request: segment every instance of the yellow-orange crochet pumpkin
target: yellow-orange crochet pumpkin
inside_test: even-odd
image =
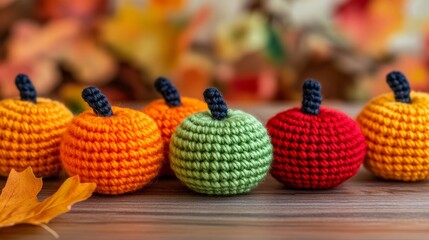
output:
[[[22,171],[30,165],[37,177],[47,177],[57,175],[61,169],[61,165],[59,152],[61,137],[66,128],[67,123],[72,119],[73,115],[64,105],[56,101],[44,98],[38,98],[35,89],[30,80],[25,74],[19,74],[16,78],[15,83],[20,92],[21,99],[8,99],[0,101],[0,176],[7,176],[12,168],[18,171]]]
[[[366,138],[367,142],[367,154],[364,166],[370,171],[377,176],[385,179],[407,181],[415,181],[429,179],[429,94],[411,91],[408,81],[402,73],[398,72],[392,72],[387,75],[387,82],[394,93],[385,94],[374,99],[368,103],[357,117],[357,122]]]
[[[155,81],[155,87],[162,95],[164,99],[159,99],[152,102],[142,109],[142,111],[154,119],[161,131],[164,144],[164,162],[161,174],[166,175],[174,176],[174,174],[170,167],[169,156],[169,145],[171,137],[178,125],[188,116],[197,112],[207,110],[207,104],[197,99],[182,97],[181,98],[176,88],[172,85],[170,81],[161,77]]]
[[[96,193],[116,195],[136,191],[151,182],[158,174],[162,166],[163,146],[160,132],[155,122],[148,116],[142,112],[130,109],[117,107],[111,107],[105,96],[96,87],[88,87],[82,92],[82,96],[94,111],[89,110],[73,118],[64,135],[61,145],[61,158],[64,168],[69,175],[79,175],[83,182],[93,182],[97,184]]]

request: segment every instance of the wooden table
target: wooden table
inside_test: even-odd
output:
[[[227,239],[390,239],[429,239],[429,181],[425,182],[408,183],[384,181],[375,178],[363,168],[357,175],[342,185],[332,190],[316,191],[303,191],[287,189],[270,177],[252,192],[244,195],[229,197],[212,197],[199,195],[190,191],[176,179],[158,179],[150,186],[134,194],[114,197],[96,195],[86,201],[74,205],[71,211],[55,219],[48,225],[60,235],[61,239]],[[13,227],[0,229],[0,239],[54,239],[51,235],[38,226],[20,225]],[[241,108],[253,113],[263,121],[276,112],[288,106],[241,106]],[[40,198],[44,198],[54,192],[65,178],[63,177],[46,181]],[[355,116],[360,109],[360,105],[342,105],[328,104]],[[4,178],[0,183],[1,188],[4,184]]]

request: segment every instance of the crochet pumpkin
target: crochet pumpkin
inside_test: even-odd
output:
[[[278,113],[267,122],[267,126],[274,149],[274,159],[271,171],[272,176],[288,187],[300,189],[325,189],[335,187],[356,174],[364,159],[366,146],[364,137],[355,121],[343,113],[329,108],[320,107],[322,100],[320,83],[313,80],[304,81],[302,106]]]
[[[170,146],[170,153],[171,167],[175,174],[183,183],[196,192],[213,195],[231,195],[245,193],[256,187],[265,177],[269,169],[272,159],[272,146],[266,130],[262,124],[252,116],[241,111],[228,109],[226,104],[218,90],[214,88],[209,88],[203,94],[210,110],[196,113],[184,119],[177,128],[171,139]]]
[[[162,138],[164,143],[164,163],[161,171],[161,175],[168,175],[173,176],[174,174],[170,168],[169,155],[169,146],[171,137],[174,132],[176,127],[181,123],[183,119],[192,114],[201,111],[207,110],[207,105],[203,102],[197,99],[182,97],[180,97],[179,93],[169,80],[161,77],[155,81],[155,87],[158,92],[162,94],[163,99],[159,99],[152,102],[142,109],[143,112],[154,119],[161,131]]]
[[[12,168],[19,172],[31,166],[36,177],[50,177],[58,174],[61,169],[61,165],[59,152],[61,137],[66,128],[67,123],[72,119],[73,115],[63,104],[49,99],[37,97],[36,91],[29,78],[23,74],[19,74],[16,78],[15,83],[20,93],[20,99],[8,99],[0,101],[0,176],[7,176]]]
[[[69,175],[79,175],[83,182],[93,182],[97,184],[96,193],[116,195],[136,191],[151,182],[158,174],[162,165],[162,143],[161,134],[155,122],[144,113],[130,109],[117,107],[111,107],[105,96],[96,87],[90,87],[83,90],[82,97],[94,111],[89,110],[73,118],[64,135],[61,145],[61,158],[64,168]]]
[[[377,176],[382,178],[391,180],[412,181],[424,180],[429,178],[429,137],[428,133],[429,125],[429,94],[411,91],[410,86],[405,76],[399,72],[390,72],[386,78],[388,84],[394,93],[384,94],[370,101],[363,109],[357,117],[357,121],[366,138],[368,146],[367,154],[364,166],[371,172]]]

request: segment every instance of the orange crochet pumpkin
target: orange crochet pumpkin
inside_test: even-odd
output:
[[[170,81],[161,77],[155,81],[155,87],[162,95],[164,99],[159,99],[152,102],[142,109],[143,112],[154,119],[161,131],[162,137],[164,144],[164,163],[161,171],[161,175],[165,175],[174,176],[174,174],[170,167],[169,156],[169,145],[171,137],[177,127],[185,118],[194,113],[207,110],[207,104],[197,99],[182,97],[181,98],[176,88],[172,85]]]
[[[20,92],[21,99],[8,99],[0,101],[0,176],[7,176],[12,168],[19,172],[31,166],[36,177],[47,177],[56,175],[60,172],[61,168],[60,156],[59,152],[61,137],[65,130],[68,122],[72,119],[73,115],[63,104],[49,99],[37,97],[36,91],[29,78],[23,74],[19,74],[16,78],[15,83]]]
[[[151,182],[158,174],[162,166],[163,146],[160,132],[155,122],[148,116],[142,112],[130,109],[117,107],[111,107],[105,96],[96,87],[88,87],[82,92],[82,96],[94,111],[89,110],[73,118],[64,135],[61,145],[61,158],[64,168],[69,175],[79,175],[84,182],[93,182],[97,184],[96,193],[116,195],[136,191]]]

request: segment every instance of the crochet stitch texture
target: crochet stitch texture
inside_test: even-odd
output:
[[[64,135],[61,145],[61,158],[65,169],[69,175],[79,175],[83,182],[93,182],[97,184],[96,192],[103,194],[121,194],[136,191],[151,182],[159,173],[162,163],[162,142],[160,132],[155,122],[145,114],[135,110],[110,106],[104,96],[100,97],[100,93],[92,89],[91,93],[86,97],[90,105],[98,106],[104,109],[100,113],[99,109],[89,110],[73,118]],[[101,115],[93,113],[98,111]]]
[[[343,113],[329,108],[320,107],[322,99],[320,93],[320,85],[317,81],[307,80],[303,87],[304,93],[303,104],[301,108],[297,107],[277,114],[267,122],[267,127],[274,149],[274,160],[270,171],[273,177],[288,187],[300,189],[325,189],[335,187],[356,174],[364,159],[366,146],[364,137],[354,120]]]
[[[372,100],[366,105],[358,116],[357,121],[367,140],[368,148],[366,159],[364,165],[368,170],[377,176],[386,179],[408,181],[415,181],[424,180],[429,178],[429,138],[427,134],[429,123],[429,94],[414,92],[410,91],[408,82],[403,74],[399,72],[391,72],[387,77],[387,81],[394,93],[385,94]]]
[[[196,192],[213,195],[233,195],[248,192],[259,184],[267,174],[272,160],[272,146],[266,130],[262,124],[251,115],[238,110],[227,109],[223,102],[213,101],[222,97],[215,89],[216,94],[206,98],[211,111],[198,112],[186,118],[177,128],[171,139],[170,152],[171,166],[177,176],[183,183]],[[218,120],[213,117],[221,115],[225,117]],[[212,93],[209,88],[205,93]]]
[[[58,174],[61,169],[60,155],[59,152],[61,137],[65,130],[67,124],[72,118],[72,113],[61,103],[44,98],[37,98],[35,90],[29,79],[26,75],[21,74],[16,77],[16,84],[20,91],[21,99],[8,99],[0,101],[0,176],[7,176],[12,168],[18,171],[22,171],[30,165],[37,177],[50,177]]]
[[[207,105],[202,101],[193,98],[181,97],[175,87],[165,78],[158,78],[155,83],[156,89],[163,95],[163,99],[155,100],[142,109],[142,112],[151,117],[156,123],[160,129],[164,146],[163,152],[164,162],[161,172],[162,175],[174,175],[174,174],[170,167],[169,154],[169,150],[170,140],[176,128],[185,118],[194,113],[201,111],[207,110]]]

